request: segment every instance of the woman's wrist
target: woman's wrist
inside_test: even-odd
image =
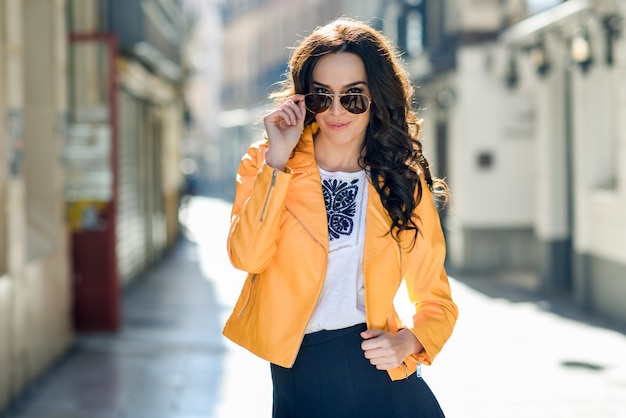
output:
[[[412,331],[406,328],[402,328],[397,332],[404,334],[403,336],[406,340],[410,348],[409,354],[417,354],[421,353],[424,349],[423,345],[420,342]]]
[[[279,152],[273,151],[271,146],[266,153],[265,157],[265,161],[267,165],[274,168],[279,170],[284,171],[289,158],[290,153],[287,154]]]

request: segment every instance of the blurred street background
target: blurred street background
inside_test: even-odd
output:
[[[269,416],[272,407],[268,365],[222,338],[221,329],[243,283],[243,275],[229,265],[225,244],[236,169],[248,145],[263,136],[261,117],[272,105],[267,97],[284,78],[291,47],[319,25],[342,15],[364,20],[393,40],[413,77],[416,105],[423,120],[421,135],[433,173],[448,180],[453,203],[440,212],[448,246],[447,265],[461,316],[454,334],[434,365],[423,370],[448,417],[626,417],[626,78],[626,2],[620,0],[87,0],[0,0],[0,142],[0,302],[0,418],[175,418]]]

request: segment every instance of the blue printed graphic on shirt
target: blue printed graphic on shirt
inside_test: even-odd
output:
[[[356,210],[356,199],[358,192],[358,179],[353,180],[349,183],[335,179],[327,179],[322,182],[323,192],[326,207],[328,222],[329,240],[339,239],[341,235],[350,236],[354,229],[354,221]]]

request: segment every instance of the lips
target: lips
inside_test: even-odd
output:
[[[332,128],[336,129],[340,129],[345,127],[345,126],[349,125],[349,122],[327,122],[327,125]]]

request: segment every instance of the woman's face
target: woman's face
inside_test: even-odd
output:
[[[311,88],[313,93],[339,94],[352,93],[361,93],[371,98],[363,61],[358,55],[351,53],[335,53],[326,55],[319,59],[313,70]],[[340,103],[339,97],[335,96],[331,107],[326,111],[316,114],[315,118],[320,128],[318,136],[338,145],[347,145],[351,143],[360,146],[364,139],[370,116],[370,109],[360,114],[354,114],[345,109]]]

